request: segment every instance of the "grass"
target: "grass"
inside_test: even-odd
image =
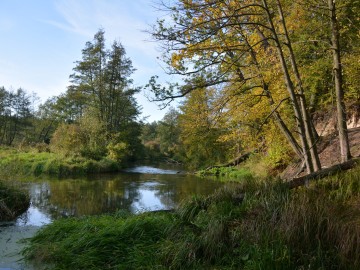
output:
[[[52,175],[59,177],[79,175],[85,175],[89,173],[118,171],[120,169],[118,164],[114,161],[108,159],[96,160],[87,159],[80,157],[66,157],[48,152],[39,152],[34,149],[28,148],[30,149],[18,151],[14,148],[0,148],[0,170],[2,174],[6,173],[10,175],[29,175],[38,176],[42,174]]]
[[[172,222],[171,216],[160,213],[159,214],[125,215],[121,213],[120,215],[107,215],[96,217],[87,217],[79,219],[69,218],[56,221],[52,224],[44,229],[31,240],[29,248],[24,251],[28,259],[39,260],[43,263],[55,264],[55,269],[163,269],[158,259],[157,254],[159,244],[164,237],[167,229]]]
[[[212,175],[222,177],[230,178],[234,180],[234,181],[238,180],[241,181],[254,178],[252,173],[249,169],[245,168],[229,167],[214,167],[214,168],[202,170],[201,170],[196,173],[200,176],[210,176]]]
[[[9,221],[14,220],[17,216],[21,214],[27,210],[30,204],[30,198],[26,193],[19,189],[11,186],[7,183],[0,181],[0,221]]]
[[[39,232],[37,236],[31,240],[25,252],[28,259],[38,258],[43,261],[54,265],[56,269],[360,269],[360,167],[350,171],[312,183],[310,187],[288,190],[278,179],[245,179],[235,188],[226,187],[207,197],[192,197],[182,203],[174,213],[150,213],[126,216],[120,215],[105,216],[77,219],[63,219],[49,225]]]

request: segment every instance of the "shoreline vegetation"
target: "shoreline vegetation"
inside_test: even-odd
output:
[[[238,188],[224,188],[207,197],[195,196],[182,203],[174,212],[151,212],[134,215],[120,211],[114,214],[89,217],[60,219],[42,229],[29,241],[24,253],[26,259],[52,265],[57,269],[306,269],[360,269],[360,229],[358,225],[360,221],[360,165],[350,170],[312,183],[308,186],[290,190],[278,178],[248,178],[240,180]]]
[[[57,177],[76,176],[86,175],[87,174],[92,173],[115,172],[120,170],[125,165],[107,158],[103,158],[99,160],[81,157],[69,156],[68,157],[54,153],[46,152],[40,152],[35,148],[29,148],[25,150],[18,150],[14,148],[6,148],[2,147],[0,150],[0,168],[4,174],[20,176],[39,176],[43,174]]]
[[[20,189],[16,187],[12,186],[8,183],[4,181],[0,181],[0,221],[10,221],[14,220],[18,216],[26,211],[30,205],[30,199],[27,193]]]

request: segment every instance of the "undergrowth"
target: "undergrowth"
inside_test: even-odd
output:
[[[360,168],[321,180],[306,187],[290,190],[277,179],[264,179],[260,181],[252,178],[242,181],[237,188],[224,187],[208,197],[194,196],[181,203],[173,213],[151,213],[121,217],[115,215],[76,219],[65,219],[59,220],[40,231],[36,237],[32,239],[25,253],[28,259],[38,259],[55,265],[56,269],[360,269]]]

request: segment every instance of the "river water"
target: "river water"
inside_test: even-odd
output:
[[[100,174],[85,178],[67,179],[50,179],[44,178],[25,182],[31,198],[31,205],[27,212],[20,216],[16,221],[9,223],[0,223],[0,270],[19,269],[38,269],[23,263],[20,252],[24,244],[18,241],[33,236],[41,227],[60,217],[95,215],[105,213],[113,213],[119,210],[125,210],[134,213],[174,208],[180,201],[193,194],[202,195],[209,195],[224,184],[220,182],[183,173],[176,167],[163,165],[155,167],[149,166],[137,166],[115,174]]]

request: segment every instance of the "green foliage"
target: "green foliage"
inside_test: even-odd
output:
[[[115,143],[111,143],[107,146],[108,154],[108,158],[109,158],[118,162],[121,162],[128,154],[128,146],[126,143],[122,142],[114,144]]]
[[[58,126],[51,139],[50,148],[53,152],[66,156],[74,155],[92,159],[100,159],[106,154],[106,131],[103,123],[101,123],[95,115],[97,113],[89,110],[88,110],[79,120],[79,124],[62,124]]]
[[[68,156],[72,154],[80,155],[81,151],[81,147],[83,144],[80,131],[80,127],[75,124],[61,124],[56,130],[53,135],[51,141],[50,147],[53,152],[61,154],[65,156]]]
[[[10,183],[5,183],[7,182],[0,181],[0,221],[6,221],[13,220],[19,215],[27,210],[30,204],[30,198],[26,192],[16,187],[11,186]]]
[[[179,136],[180,132],[179,119],[179,113],[175,108],[170,108],[163,118],[158,124],[156,128],[156,132],[157,136],[159,142],[160,152],[164,155],[171,158],[176,158],[179,154]]]
[[[198,89],[189,94],[181,107],[181,113],[179,117],[179,124],[181,148],[183,149],[184,156],[183,158],[189,167],[193,168],[197,168],[224,162],[226,158],[228,150],[225,143],[221,142],[219,139],[222,134],[214,108],[215,91],[212,89]]]
[[[268,146],[265,154],[262,159],[265,164],[267,172],[271,172],[273,170],[285,169],[287,165],[291,164],[294,157],[290,151],[290,146],[284,143],[284,137],[276,133],[274,129],[270,135],[268,132],[267,137],[269,141],[267,144]]]

